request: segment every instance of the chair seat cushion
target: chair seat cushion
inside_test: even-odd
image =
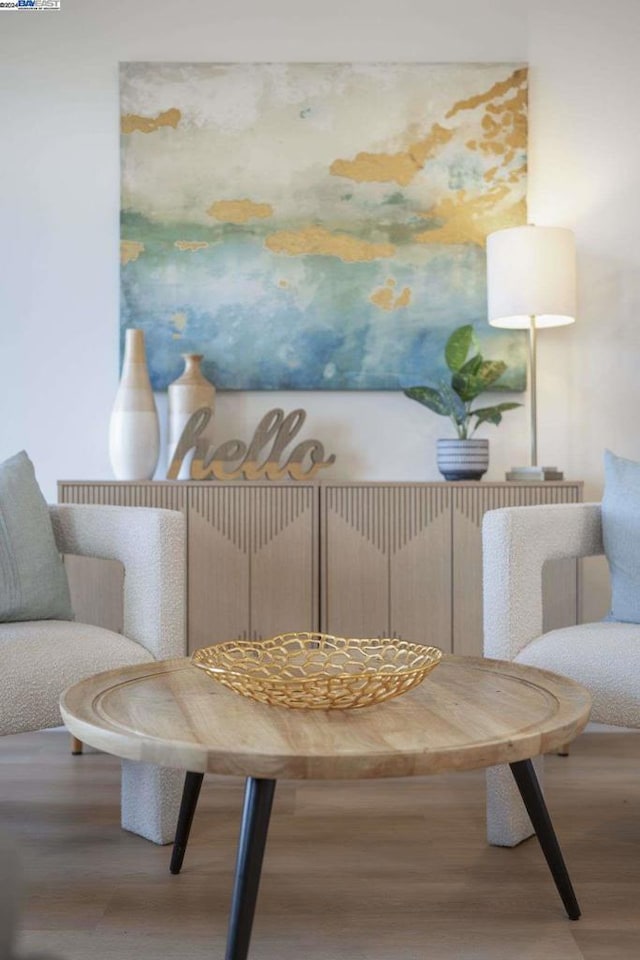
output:
[[[41,620],[6,623],[0,624],[0,735],[10,734],[56,726],[62,723],[58,703],[61,694],[69,685],[99,672],[127,665],[152,661],[153,657],[146,648],[122,635],[97,627],[71,621]]]
[[[585,624],[555,630],[543,635],[526,646],[515,658],[517,662],[549,670],[574,679],[589,689],[594,699],[591,717],[592,721],[621,726],[640,727],[640,625],[607,621]]]

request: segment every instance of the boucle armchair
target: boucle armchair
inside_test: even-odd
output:
[[[84,505],[57,505],[49,507],[56,543],[61,553],[117,560],[124,565],[124,625],[123,634],[73,621],[49,620],[0,623],[0,736],[62,725],[58,702],[64,688],[93,674],[109,669],[186,654],[186,540],[184,516],[179,512],[157,509]],[[181,773],[147,764],[122,761],[122,827],[157,843],[167,843],[173,840],[182,785]]]
[[[489,657],[510,660],[550,670],[567,676],[584,685],[593,695],[592,720],[613,725],[640,728],[640,624],[602,621],[542,633],[542,567],[547,560],[558,558],[579,558],[603,553],[600,503],[506,508],[487,512],[483,524],[484,654]],[[507,768],[497,767],[487,771],[487,814],[489,842],[496,845],[513,846],[532,834],[533,830]]]

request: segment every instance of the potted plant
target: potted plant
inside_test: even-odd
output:
[[[490,406],[471,406],[477,397],[492,387],[508,368],[504,361],[486,360],[482,357],[473,327],[469,324],[456,329],[445,344],[445,361],[452,375],[449,383],[442,381],[439,387],[423,386],[410,387],[404,391],[406,396],[422,404],[438,414],[450,418],[457,432],[457,439],[438,439],[438,467],[446,480],[479,480],[489,467],[489,443],[487,439],[479,439],[472,437],[482,423],[500,424],[504,412],[522,405],[518,403],[506,402]]]

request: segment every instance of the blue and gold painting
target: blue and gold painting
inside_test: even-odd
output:
[[[493,230],[526,223],[527,69],[520,64],[227,64],[127,63],[121,65],[121,333],[130,326],[144,330],[153,388],[162,390],[183,371],[182,352],[204,353],[203,372],[222,390],[394,390],[438,380],[443,373],[443,346],[454,328],[472,322],[486,357],[509,364],[500,386],[512,390],[525,389],[526,341],[522,333],[491,329],[486,322],[485,238]]]

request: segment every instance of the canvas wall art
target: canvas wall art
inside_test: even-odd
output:
[[[485,240],[487,232],[526,223],[527,69],[521,64],[223,64],[127,63],[121,65],[121,326],[144,329],[153,387],[161,391],[182,371],[182,352],[203,352],[205,375],[221,389],[399,389],[440,377],[443,345],[454,327],[474,323],[485,355],[509,363],[503,386],[521,391],[525,385],[526,343],[522,333],[493,330],[486,325]]]

